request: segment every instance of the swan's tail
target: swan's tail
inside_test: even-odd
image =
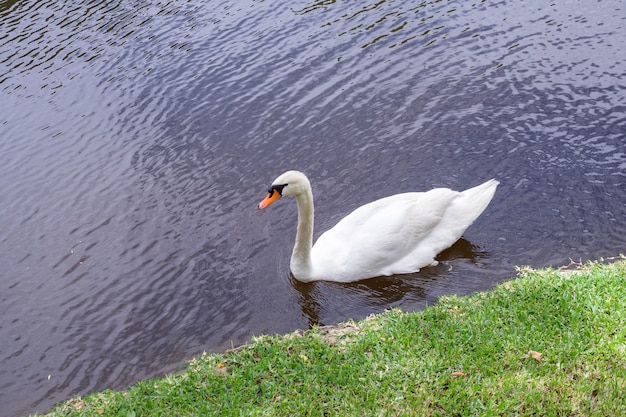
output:
[[[482,213],[490,203],[494,195],[499,182],[495,178],[484,183],[461,192],[459,197],[454,200],[446,212],[438,228],[434,232],[434,240],[442,244],[440,250],[444,249],[451,245],[462,236],[462,235]]]
[[[412,271],[434,261],[437,254],[455,243],[488,206],[494,195],[499,182],[493,179],[482,184],[459,193],[451,192],[457,195],[450,203],[439,223],[421,242],[417,249],[393,266],[401,265],[395,270]],[[409,266],[404,266],[407,261]]]
[[[499,184],[498,180],[492,179],[482,184],[466,190],[461,193],[462,197],[458,199],[462,206],[465,213],[461,216],[465,218],[469,221],[468,227],[484,211],[491,201]]]

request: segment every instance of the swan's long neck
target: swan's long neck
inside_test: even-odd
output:
[[[298,223],[296,235],[296,239],[291,258],[290,265],[291,270],[294,276],[300,280],[305,280],[310,277],[312,269],[311,255],[314,221],[314,208],[312,191],[309,188],[306,192],[296,195],[296,199],[298,210]]]

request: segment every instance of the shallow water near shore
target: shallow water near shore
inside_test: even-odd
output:
[[[40,2],[10,1],[0,4],[0,302],[0,416],[40,412],[73,395],[109,388],[123,388],[137,380],[176,370],[193,355],[242,344],[256,334],[285,332],[315,324],[331,324],[396,307],[415,311],[445,294],[466,294],[487,289],[515,275],[513,265],[554,266],[626,253],[626,90],[625,11],[623,2],[566,1],[549,4],[535,0],[523,3],[434,1],[411,5],[404,2],[239,2],[235,5],[180,2]],[[302,169],[311,179],[316,200],[316,236],[359,205],[387,195],[442,186],[461,190],[495,177],[501,182],[493,202],[459,242],[440,256],[441,264],[407,276],[378,278],[352,284],[298,283],[289,276],[288,261],[295,232],[296,203],[282,200],[263,212],[255,209],[272,180],[286,169]]]

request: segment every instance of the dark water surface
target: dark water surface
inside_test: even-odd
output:
[[[419,309],[446,293],[469,294],[514,276],[514,265],[554,266],[626,253],[626,3],[622,1],[383,1],[251,1],[225,2],[153,1],[12,1],[0,2],[0,415],[12,416],[45,411],[57,401],[96,390],[126,387],[135,381],[178,369],[193,355],[241,344],[256,334],[285,332],[317,323],[330,324],[399,306],[406,310]],[[441,256],[444,262],[414,275],[375,279],[348,285],[328,283],[300,284],[289,279],[288,261],[295,232],[296,214],[294,201],[282,201],[263,213],[255,209],[270,182],[285,169],[302,169],[312,178],[317,206],[316,230],[323,231],[356,206],[385,195],[440,186],[462,189],[494,177],[502,181],[495,199],[460,242]]]

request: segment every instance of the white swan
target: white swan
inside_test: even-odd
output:
[[[436,265],[435,256],[443,250],[454,244],[489,204],[499,182],[493,179],[473,188],[460,192],[441,187],[427,192],[411,192],[389,196],[359,207],[319,237],[316,243],[312,246],[314,217],[313,194],[308,178],[300,171],[287,171],[278,177],[272,184],[265,199],[259,203],[259,208],[264,209],[282,196],[295,196],[298,208],[298,221],[295,244],[290,261],[290,268],[294,278],[305,282],[321,280],[348,282],[379,276],[416,272],[424,266]]]

